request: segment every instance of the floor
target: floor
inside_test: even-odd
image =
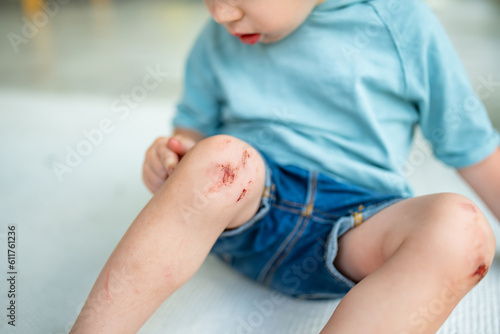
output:
[[[170,131],[169,123],[176,99],[180,95],[184,59],[207,14],[200,1],[126,1],[114,3],[107,0],[75,1],[60,6],[50,19],[30,28],[16,4],[0,3],[0,35],[5,37],[0,48],[0,156],[0,254],[6,254],[7,225],[17,225],[17,264],[18,273],[17,328],[7,326],[4,315],[0,324],[0,333],[67,333],[105,261],[131,222],[150,197],[140,178],[143,155],[153,139]],[[141,333],[312,333],[318,333],[339,302],[302,302],[290,300],[274,304],[271,311],[262,313],[260,306],[271,297],[269,291],[253,284],[225,267],[214,258],[209,258],[192,280],[163,305],[144,327]],[[476,86],[491,76],[493,81],[500,82],[500,6],[486,0],[428,0],[442,21],[463,61],[472,83]],[[500,241],[495,261],[488,275],[460,304],[441,330],[439,334],[500,334]],[[418,139],[413,151],[414,162],[409,176],[417,194],[446,191],[460,192],[480,202],[455,173],[432,158],[426,145]],[[155,70],[163,73],[156,88],[122,114],[112,113],[111,105],[138,86],[147,72]],[[494,90],[484,101],[496,128],[500,130],[500,90]],[[0,306],[7,302],[5,279],[0,281]],[[499,241],[500,225],[480,203],[487,214]],[[15,43],[6,42],[15,35],[23,37]],[[75,149],[85,150],[85,155],[75,156]],[[68,163],[69,168],[61,169],[59,164]],[[6,260],[0,259],[4,269]]]

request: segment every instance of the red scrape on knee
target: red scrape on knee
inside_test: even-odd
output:
[[[245,167],[247,160],[250,156],[250,155],[247,150],[244,150],[241,161],[242,161],[243,168],[244,167]]]
[[[243,190],[238,199],[236,202],[238,202],[246,195],[247,191],[248,190],[244,189]]]
[[[234,181],[237,175],[239,169],[238,167],[234,167],[229,163],[228,163],[224,165],[221,164],[217,164],[216,167],[220,168],[219,173],[219,180],[207,191],[210,192],[217,192],[219,191],[221,187],[231,185]]]
[[[468,212],[477,213],[477,209],[476,209],[475,205],[474,205],[470,203],[460,203],[461,208]]]
[[[105,291],[107,299],[111,301],[112,301],[112,300],[109,290],[109,278],[110,272],[108,272],[105,279],[104,286]]]
[[[222,178],[222,180],[221,180],[224,185],[231,184],[233,183],[236,176],[239,168],[231,166],[229,162],[225,165],[217,165],[217,167],[220,167],[223,173]]]
[[[481,264],[476,270],[473,274],[472,277],[477,277],[478,279],[478,283],[487,273],[489,268],[484,264]]]

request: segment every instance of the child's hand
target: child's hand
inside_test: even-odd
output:
[[[143,167],[143,180],[147,188],[154,194],[168,178],[184,155],[196,144],[196,140],[179,135],[175,135],[172,137],[161,137],[157,138],[150,148],[147,150]]]

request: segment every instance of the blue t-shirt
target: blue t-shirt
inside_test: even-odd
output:
[[[432,145],[434,154],[447,165],[459,168],[475,164],[490,155],[499,144],[499,136],[492,126],[486,111],[472,88],[461,63],[442,27],[428,6],[419,0],[329,0],[315,8],[305,22],[289,36],[272,44],[244,44],[211,19],[199,36],[187,60],[184,92],[178,107],[173,126],[194,129],[206,135],[227,134],[240,138],[266,153],[280,164],[290,164],[323,172],[338,180],[359,185],[385,193],[412,195],[411,190],[404,176],[403,167],[408,156],[416,125],[420,125],[424,135]]]

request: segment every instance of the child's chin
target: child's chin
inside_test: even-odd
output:
[[[273,36],[265,35],[263,36],[262,36],[259,42],[260,43],[265,44],[269,44],[277,42],[285,38],[288,35],[279,35],[281,36],[275,35]]]

